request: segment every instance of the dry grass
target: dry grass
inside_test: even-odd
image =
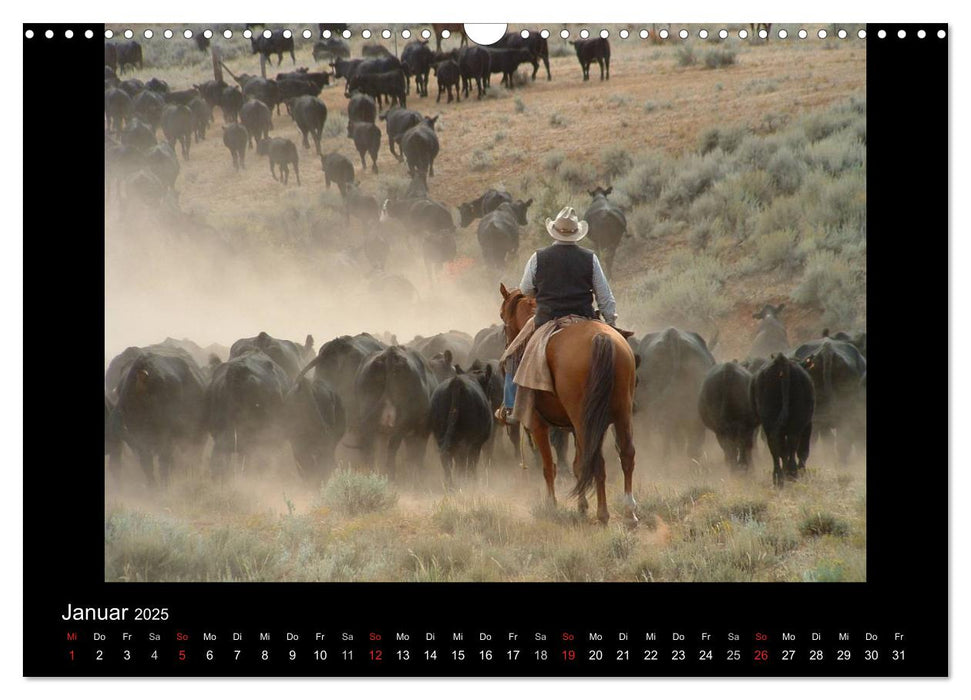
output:
[[[176,184],[181,209],[212,227],[212,241],[156,236],[123,238],[109,225],[106,289],[106,353],[183,334],[226,344],[264,328],[275,335],[301,338],[310,330],[320,342],[339,333],[389,330],[404,338],[455,327],[473,333],[496,319],[496,281],[517,282],[527,254],[548,240],[540,222],[566,203],[585,210],[589,186],[612,183],[635,236],[625,242],[610,279],[624,324],[642,333],[667,323],[688,324],[707,335],[720,328],[719,360],[745,355],[753,333],[752,306],[786,299],[791,341],[817,334],[827,320],[865,319],[859,262],[867,252],[858,222],[865,209],[865,104],[833,112],[865,92],[865,45],[851,40],[832,51],[817,41],[698,45],[695,65],[678,66],[678,44],[612,40],[611,80],[583,82],[572,48],[551,38],[552,83],[540,78],[510,91],[493,87],[491,98],[444,105],[410,95],[408,107],[436,115],[442,149],[429,185],[432,197],[453,206],[498,185],[534,201],[517,257],[501,275],[482,268],[474,227],[458,232],[459,257],[473,262],[454,275],[427,286],[408,240],[395,241],[390,270],[409,277],[426,299],[410,306],[372,295],[359,263],[361,228],[345,225],[336,191],[326,191],[318,158],[300,146],[302,187],[284,187],[270,179],[267,162],[249,151],[246,171],[235,172],[220,136],[221,114],[206,141],[194,145]],[[865,571],[865,485],[861,464],[842,475],[827,463],[825,448],[814,448],[808,478],[779,492],[772,489],[765,454],[749,479],[732,478],[713,455],[698,465],[663,465],[639,444],[635,489],[642,526],[629,532],[620,525],[619,470],[609,457],[608,487],[614,521],[605,529],[576,514],[573,502],[548,506],[538,471],[521,472],[507,456],[475,484],[446,495],[431,455],[419,481],[389,486],[367,480],[322,494],[305,492],[287,455],[273,471],[218,490],[202,477],[185,478],[163,494],[112,490],[106,517],[106,580],[795,581],[863,580]],[[390,157],[383,134],[377,174],[360,170],[358,155],[344,133],[346,103],[341,85],[321,93],[329,114],[321,151],[340,151],[353,162],[363,191],[382,199],[405,190],[407,169]],[[137,78],[161,77],[177,90],[211,77],[208,58],[180,46],[159,52],[145,41],[146,67]],[[236,40],[225,61],[235,73],[259,73],[257,58]],[[301,139],[284,110],[270,135]],[[733,62],[715,70],[705,67],[705,53],[731,51]],[[309,42],[297,40],[297,64],[313,67]],[[126,483],[140,483],[137,468],[126,474]],[[557,487],[562,499],[572,485],[567,478]],[[179,251],[196,244],[193,257]]]

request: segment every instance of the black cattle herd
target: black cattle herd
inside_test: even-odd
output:
[[[211,438],[210,473],[221,481],[237,469],[258,469],[268,452],[290,446],[300,476],[318,486],[334,467],[339,455],[396,477],[398,451],[404,444],[410,471],[421,466],[429,437],[433,437],[449,484],[454,472],[472,476],[481,458],[492,461],[499,431],[492,415],[502,400],[503,369],[497,363],[506,341],[501,325],[471,335],[455,330],[401,345],[389,334],[339,336],[314,351],[312,336],[301,344],[260,333],[225,348],[169,339],[155,345],[127,349],[109,363],[105,380],[105,449],[111,478],[120,478],[125,444],[137,457],[149,484],[165,482],[178,459],[198,460]],[[389,227],[398,226],[417,236],[430,275],[457,255],[453,209],[428,197],[428,185],[440,147],[435,118],[405,107],[413,77],[418,97],[428,97],[429,73],[438,77],[438,101],[484,96],[495,73],[512,89],[519,65],[532,64],[534,80],[542,60],[550,80],[547,40],[535,33],[508,33],[496,47],[467,46],[448,52],[432,51],[423,40],[409,43],[398,58],[379,45],[366,46],[362,59],[352,59],[346,43],[334,37],[314,43],[314,60],[328,60],[333,73],[299,69],[270,79],[227,71],[237,85],[212,80],[176,91],[160,80],[121,79],[119,74],[142,64],[141,47],[135,42],[105,44],[106,187],[159,204],[172,193],[180,168],[174,144],[188,160],[192,142],[204,139],[215,106],[224,114],[223,139],[236,169],[244,168],[247,149],[268,158],[273,179],[300,184],[299,149],[291,140],[268,135],[284,105],[302,135],[304,150],[313,142],[328,186],[337,184],[347,216],[363,223],[366,257],[381,270],[389,253]],[[760,321],[748,359],[718,364],[702,336],[673,327],[629,340],[639,362],[635,410],[664,453],[700,459],[706,428],[714,433],[732,469],[748,469],[757,432],[761,429],[773,460],[773,483],[780,487],[805,469],[814,435],[835,436],[837,459],[844,463],[854,445],[865,447],[866,333],[835,333],[790,349],[781,306],[765,305],[754,317]],[[321,153],[320,143],[328,109],[317,95],[334,79],[345,78],[349,137],[361,159],[361,172],[377,171],[382,121],[391,155],[407,164],[411,182],[404,195],[381,202],[361,189],[353,163],[339,152]],[[456,208],[461,228],[479,219],[477,236],[486,265],[501,270],[516,254],[532,200],[516,200],[507,192],[492,189]],[[589,238],[609,272],[628,224],[621,209],[607,200],[612,188],[596,187],[584,217],[590,224]],[[601,79],[609,79],[610,46],[605,38],[573,42],[586,81],[592,62],[601,66]],[[270,37],[254,36],[251,49],[267,58],[294,55],[293,40],[273,31]],[[566,434],[553,432],[560,471],[566,472]],[[519,459],[519,430],[510,428],[511,444]]]
[[[137,456],[149,485],[156,485],[156,461],[161,482],[166,483],[177,456],[200,463],[203,449],[211,437],[209,468],[213,479],[224,480],[235,470],[258,470],[268,455],[290,447],[299,474],[310,486],[319,486],[341,459],[411,482],[421,468],[430,436],[438,450],[447,486],[454,474],[474,479],[479,461],[493,462],[501,431],[492,415],[502,402],[503,369],[497,362],[505,346],[504,328],[495,324],[472,336],[455,330],[401,344],[390,333],[346,335],[329,340],[315,353],[312,335],[302,343],[270,337],[266,332],[236,341],[231,347],[201,347],[186,339],[126,350],[111,361],[105,376],[105,448],[111,477],[120,479],[124,444]],[[629,340],[638,360],[635,412],[645,440],[659,440],[661,460],[700,459],[707,429],[713,432],[731,470],[748,471],[757,434],[761,428],[773,462],[773,483],[779,487],[805,469],[813,439],[821,434],[835,443],[838,464],[844,464],[854,446],[865,450],[866,382],[866,333],[834,333],[790,349],[780,317],[781,307],[766,306],[754,316],[763,319],[752,351],[764,348],[762,337],[768,325],[781,331],[769,357],[752,355],[742,362],[717,363],[704,337],[672,327]],[[567,434],[553,434],[559,469],[567,474]],[[521,461],[519,428],[508,429],[513,452]],[[403,445],[406,454],[404,478],[396,456]]]
[[[235,170],[245,169],[248,149],[268,159],[272,179],[300,186],[299,149],[289,139],[270,136],[283,106],[301,133],[303,149],[309,150],[311,140],[328,185],[338,185],[346,218],[360,221],[376,258],[369,260],[376,270],[383,269],[387,235],[381,229],[404,227],[417,237],[430,275],[456,255],[455,226],[451,207],[429,198],[428,179],[435,176],[435,162],[441,147],[434,117],[406,108],[413,78],[418,98],[428,97],[429,74],[437,75],[439,91],[435,101],[468,98],[473,91],[480,100],[491,87],[491,76],[502,74],[502,83],[513,89],[520,65],[531,65],[533,81],[542,64],[550,81],[548,40],[537,33],[509,33],[493,46],[464,45],[448,52],[432,51],[425,39],[408,42],[398,58],[380,44],[365,44],[361,58],[351,59],[348,44],[335,36],[314,43],[313,60],[327,61],[331,71],[315,72],[303,67],[270,79],[244,73],[236,76],[225,64],[222,69],[236,84],[213,79],[177,91],[160,79],[120,78],[128,68],[141,67],[142,52],[138,42],[106,43],[105,92],[106,144],[106,187],[117,194],[124,212],[131,198],[157,206],[174,201],[180,161],[190,159],[192,143],[204,140],[217,106],[223,115],[222,138]],[[347,135],[361,159],[361,173],[377,173],[383,121],[389,150],[398,162],[406,162],[411,183],[401,199],[382,202],[362,189],[353,162],[339,152],[321,153],[321,140],[329,112],[319,93],[334,80],[344,79],[347,102]],[[462,228],[481,218],[476,235],[486,264],[500,269],[518,251],[520,227],[527,224],[527,210],[533,200],[515,200],[508,193],[490,190],[472,202],[459,207]],[[611,188],[595,188],[587,218],[591,222],[590,238],[610,273],[616,249],[626,232],[626,221],[620,208],[606,200]],[[295,63],[293,39],[276,30],[265,36],[259,30],[251,37],[252,53],[281,62],[287,53]],[[590,62],[599,60],[609,80],[609,44],[606,38],[572,41],[586,78]],[[204,51],[209,43],[196,43]]]

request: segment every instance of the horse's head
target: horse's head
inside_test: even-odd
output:
[[[526,321],[535,314],[536,303],[534,298],[526,296],[520,289],[516,288],[508,291],[501,282],[500,290],[503,300],[500,310],[500,316],[504,325],[507,345],[518,335]]]

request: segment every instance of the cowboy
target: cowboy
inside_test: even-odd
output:
[[[598,258],[594,252],[577,244],[588,234],[589,224],[579,220],[573,207],[564,207],[554,220],[546,218],[546,230],[556,242],[535,252],[527,262],[519,289],[525,295],[535,295],[536,309],[534,318],[523,327],[522,341],[545,324],[555,319],[571,315],[593,319],[597,318],[592,302],[594,297],[605,322],[614,327],[617,318],[615,301]],[[505,361],[504,402],[495,414],[496,420],[507,425],[517,422],[511,416],[515,401],[517,385],[514,380],[517,368],[515,359],[509,356]]]

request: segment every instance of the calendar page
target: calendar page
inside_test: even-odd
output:
[[[81,196],[68,214],[82,224],[56,238],[25,231],[26,262],[56,267],[24,279],[85,300],[80,328],[103,323],[104,469],[92,469],[94,425],[87,402],[102,340],[87,333],[59,347],[83,360],[76,375],[63,359],[44,369],[24,411],[50,457],[25,460],[25,485],[69,515],[69,539],[36,546],[50,511],[25,508],[28,608],[24,673],[32,675],[946,676],[947,491],[945,446],[911,428],[906,413],[942,412],[928,364],[948,339],[909,341],[908,308],[940,317],[947,222],[947,25],[724,23],[343,24],[295,23],[24,25],[25,104],[51,103],[41,74],[72,66],[61,98],[72,108],[25,111],[25,142],[38,143],[38,159],[25,158],[25,209],[50,219],[51,162]],[[96,144],[96,73],[104,49],[103,154]],[[876,394],[868,392],[868,337],[877,338]],[[83,440],[51,439],[50,424],[70,424]],[[42,594],[31,582],[57,581]]]

